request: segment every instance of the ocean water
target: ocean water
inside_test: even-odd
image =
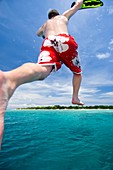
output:
[[[5,117],[5,131],[3,141],[2,149],[0,152],[0,170],[113,170],[113,110],[36,110],[38,111],[33,110],[19,111],[14,110],[12,111],[7,111]]]

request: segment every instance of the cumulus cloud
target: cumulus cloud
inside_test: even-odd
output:
[[[107,53],[101,53],[96,55],[97,58],[100,59],[105,59],[110,57],[110,53],[106,52]]]

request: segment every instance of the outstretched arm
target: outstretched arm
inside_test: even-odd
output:
[[[43,32],[44,28],[44,25],[40,27],[37,32],[36,31],[37,36],[43,37],[44,38]]]
[[[71,17],[72,16],[81,8],[81,7],[83,3],[83,0],[77,0],[77,1],[73,7],[66,11],[61,15],[65,15],[63,16],[67,17],[68,21]]]

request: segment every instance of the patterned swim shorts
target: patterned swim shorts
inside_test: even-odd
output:
[[[55,71],[61,68],[61,65],[64,63],[73,73],[80,74],[82,72],[79,59],[77,50],[78,46],[73,37],[69,35],[64,34],[60,34],[56,36],[53,35],[48,37],[44,40],[44,41],[42,45],[40,55],[39,53],[38,64],[40,64],[46,66],[52,65],[53,66],[53,70]]]

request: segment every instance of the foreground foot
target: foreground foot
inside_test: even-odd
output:
[[[4,128],[4,114],[7,106],[8,100],[8,93],[6,80],[3,72],[1,70],[0,73],[0,149],[1,147],[2,140]]]
[[[75,99],[73,98],[72,100],[72,104],[80,105],[83,106],[85,104],[78,99],[79,98]]]

